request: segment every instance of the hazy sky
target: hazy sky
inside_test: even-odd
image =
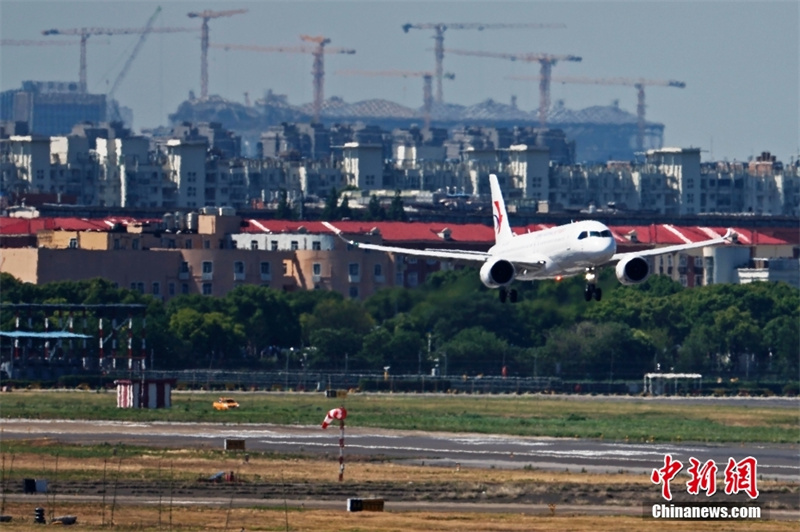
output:
[[[0,36],[4,39],[54,39],[77,41],[76,37],[42,37],[41,30],[86,27],[141,28],[159,5],[163,7],[155,27],[198,27],[201,23],[186,16],[191,11],[247,8],[249,13],[210,20],[211,42],[269,46],[301,44],[300,34],[323,35],[331,39],[330,47],[353,48],[356,55],[326,55],[325,97],[338,96],[349,102],[381,97],[416,109],[422,105],[422,80],[417,78],[359,77],[336,75],[338,69],[433,71],[433,31],[412,29],[405,34],[400,27],[407,22],[564,23],[566,29],[537,29],[447,30],[444,47],[492,52],[570,54],[583,57],[580,63],[562,62],[553,67],[553,75],[599,78],[618,77],[684,81],[687,88],[647,87],[647,119],[665,124],[665,146],[702,147],[704,160],[743,159],[769,150],[785,163],[800,153],[800,40],[800,2],[794,1],[552,1],[280,1],[165,1],[127,0],[84,1],[0,0]],[[117,93],[117,100],[134,110],[135,129],[163,125],[191,90],[200,95],[200,46],[199,33],[150,34]],[[306,54],[209,50],[209,92],[243,103],[245,91],[255,100],[268,89],[287,96],[295,106],[312,101],[311,56]],[[539,65],[491,58],[445,55],[444,70],[457,76],[444,84],[445,101],[469,106],[490,98],[507,104],[515,94],[520,108],[528,111],[538,109],[537,82],[509,80],[508,76],[538,75]],[[23,80],[78,81],[79,46],[0,46],[0,90],[18,88]],[[90,38],[88,53],[88,85],[91,92],[107,92],[139,38],[135,35]],[[636,113],[636,90],[626,86],[553,84],[551,101],[563,100],[568,108],[577,109],[619,101],[621,108]]]

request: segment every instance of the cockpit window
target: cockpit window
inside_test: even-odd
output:
[[[587,238],[588,235],[586,231],[582,231],[578,236],[578,239],[581,240]]]
[[[590,236],[594,237],[598,237],[600,236],[600,232],[598,231],[591,231],[590,234]]]
[[[600,232],[600,236],[605,237],[611,238],[612,236],[611,231],[609,230],[604,230]]]

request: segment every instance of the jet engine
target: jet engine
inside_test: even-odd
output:
[[[484,263],[480,270],[480,278],[484,285],[490,288],[496,288],[508,285],[515,279],[515,269],[512,263],[506,260],[500,259],[493,259]]]
[[[648,262],[645,258],[638,256],[633,256],[617,263],[615,270],[616,275],[620,283],[628,286],[638,284],[644,282],[650,276],[651,272],[650,266]]]

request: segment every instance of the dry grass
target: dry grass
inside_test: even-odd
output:
[[[105,530],[129,531],[169,530],[182,531],[202,530],[253,531],[322,531],[421,532],[426,531],[459,532],[467,530],[476,532],[503,531],[548,531],[553,530],[638,532],[645,529],[681,531],[797,531],[797,522],[766,521],[750,522],[715,521],[654,521],[635,516],[589,516],[551,515],[548,510],[540,515],[454,512],[372,512],[350,513],[343,510],[308,510],[265,508],[197,508],[176,507],[172,509],[151,507],[117,507],[114,516],[114,526],[110,526],[110,512],[107,507],[104,514],[96,505],[72,505],[69,513],[78,516],[78,524],[69,528],[74,531]],[[6,514],[25,516],[1,527],[7,532],[28,531],[33,528],[33,504],[7,504]]]

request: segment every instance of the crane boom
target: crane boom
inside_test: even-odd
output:
[[[646,107],[644,86],[661,86],[679,88],[685,88],[685,82],[673,80],[657,80],[641,78],[627,78],[623,77],[603,78],[575,77],[576,76],[557,76],[551,78],[550,82],[585,84],[634,86],[637,90],[637,150],[641,152],[644,148],[645,118]],[[508,79],[525,80],[541,80],[541,76],[508,76]]]
[[[169,27],[161,28],[112,28],[91,27],[87,28],[55,29],[44,30],[42,34],[47,36],[52,35],[59,35],[80,36],[80,56],[79,79],[80,91],[84,94],[87,90],[87,77],[86,44],[90,36],[97,35],[113,35],[138,34],[147,32],[158,33],[191,32],[196,30],[192,28]]]
[[[208,20],[217,18],[233,16],[233,15],[246,13],[248,9],[236,9],[232,10],[219,11],[207,10],[200,12],[191,12],[186,15],[190,18],[202,18],[201,33],[201,100],[206,100],[208,96],[208,59],[209,37],[209,31]]]
[[[403,31],[407,34],[410,29],[433,29],[435,32],[434,41],[435,39],[435,69],[437,81],[436,102],[439,104],[443,103],[443,91],[442,86],[443,72],[444,44],[444,33],[448,28],[453,29],[475,29],[481,31],[485,29],[522,29],[526,28],[533,29],[560,28],[567,27],[561,23],[547,24],[525,23],[421,23],[416,24],[408,23],[402,26]]]
[[[113,97],[117,88],[125,77],[131,65],[148,36],[152,32],[152,27],[161,11],[161,7],[159,5],[146,24],[144,32],[140,36],[132,52],[126,61],[108,93],[109,99]]]
[[[324,74],[324,54],[356,54],[355,50],[343,48],[327,48],[326,45],[331,42],[328,38],[321,36],[300,35],[301,40],[316,44],[316,46],[301,45],[297,46],[268,46],[213,43],[208,47],[230,50],[238,50],[270,53],[274,52],[295,53],[307,53],[312,55],[314,60],[312,70],[314,99],[313,103],[315,124],[319,122],[323,100]]]
[[[564,61],[579,62],[583,60],[580,56],[537,53],[507,53],[480,51],[469,51],[465,50],[447,49],[448,53],[465,56],[489,57],[494,58],[506,59],[514,61],[533,62],[537,62],[540,64],[539,103],[539,122],[541,127],[546,127],[547,118],[547,114],[550,108],[550,86],[552,67],[559,61]]]

